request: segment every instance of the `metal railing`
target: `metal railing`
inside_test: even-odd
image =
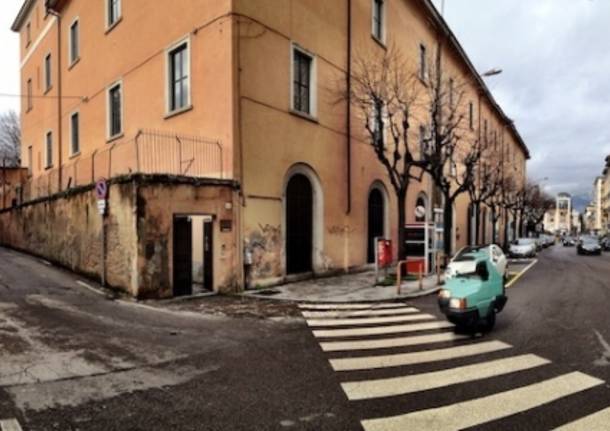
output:
[[[223,148],[220,142],[200,137],[153,130],[140,130],[132,139],[110,144],[102,150],[97,150],[85,156],[78,156],[68,163],[64,164],[59,168],[50,169],[43,175],[31,178],[6,190],[1,200],[3,208],[48,196],[73,188],[91,184],[100,178],[108,179],[129,174],[160,174],[192,177],[221,179],[225,178],[223,154]],[[62,179],[60,184],[60,169]]]

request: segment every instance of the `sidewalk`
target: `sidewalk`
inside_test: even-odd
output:
[[[388,286],[374,286],[375,276],[375,271],[302,281],[264,289],[243,292],[242,296],[290,301],[307,302],[373,302],[412,298],[432,294],[441,289],[437,284],[437,276],[430,276],[423,279],[423,290],[420,290],[418,281],[409,281],[402,283],[400,296],[396,293],[396,285]]]

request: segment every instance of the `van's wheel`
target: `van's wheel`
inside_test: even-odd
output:
[[[492,303],[492,305],[489,311],[487,316],[485,317],[484,322],[482,328],[484,332],[488,332],[492,330],[494,328],[496,319],[496,312],[494,307]]]

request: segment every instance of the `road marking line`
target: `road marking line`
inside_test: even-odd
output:
[[[588,389],[603,384],[603,381],[579,372],[573,372],[552,379],[485,397],[441,407],[424,410],[392,417],[373,419],[361,421],[365,431],[403,431],[407,429],[433,429],[437,431],[463,429],[513,415]]]
[[[530,369],[549,364],[548,360],[532,354],[526,354],[520,356],[510,357],[443,370],[399,377],[342,383],[341,385],[349,400],[360,400],[395,396],[402,395],[485,379]]]
[[[519,273],[508,282],[505,287],[509,288],[521,277],[539,261],[536,259],[527,266]]]
[[[466,335],[460,335],[453,333],[441,333],[439,334],[426,335],[407,337],[375,340],[346,341],[324,342],[320,343],[322,350],[328,352],[335,351],[366,350],[388,348],[412,346],[435,343],[463,340],[470,337]]]
[[[606,431],[610,423],[610,408],[607,408],[567,424],[555,429],[555,431],[580,431],[584,430],[593,431]]]
[[[16,419],[9,419],[5,420],[0,420],[0,430],[5,431],[22,431],[22,429],[19,423]]]
[[[77,279],[76,283],[85,288],[99,295],[103,296],[107,295],[105,293],[101,291],[82,281],[78,280]]]
[[[418,309],[411,307],[405,307],[401,308],[379,309],[349,311],[301,311],[302,315],[306,318],[332,318],[366,316],[376,316],[419,313]]]
[[[342,326],[361,325],[376,324],[400,322],[418,321],[435,319],[435,316],[428,314],[412,314],[409,315],[386,317],[357,318],[339,319],[322,319],[306,320],[309,327],[331,326]]]
[[[52,264],[48,261],[44,259],[40,259],[40,262],[47,266],[52,266]]]
[[[348,371],[394,367],[435,362],[484,354],[511,348],[512,346],[500,341],[490,341],[462,346],[419,352],[351,358],[330,359],[329,362],[335,371]]]
[[[360,303],[344,304],[337,304],[329,303],[327,304],[299,304],[300,309],[325,310],[347,310],[354,309],[352,310],[367,309],[396,308],[400,308],[405,306],[407,304],[401,303],[368,303],[364,304]]]
[[[407,332],[415,332],[428,330],[454,328],[453,323],[442,321],[434,321],[432,322],[405,324],[401,325],[379,326],[358,328],[340,329],[318,330],[312,330],[315,337],[321,338],[344,337],[350,337],[376,335],[380,335],[393,334]]]

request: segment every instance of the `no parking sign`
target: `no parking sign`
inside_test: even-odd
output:
[[[95,187],[95,193],[98,200],[97,204],[100,215],[105,215],[107,207],[108,185],[106,180],[103,177],[96,182]]]

